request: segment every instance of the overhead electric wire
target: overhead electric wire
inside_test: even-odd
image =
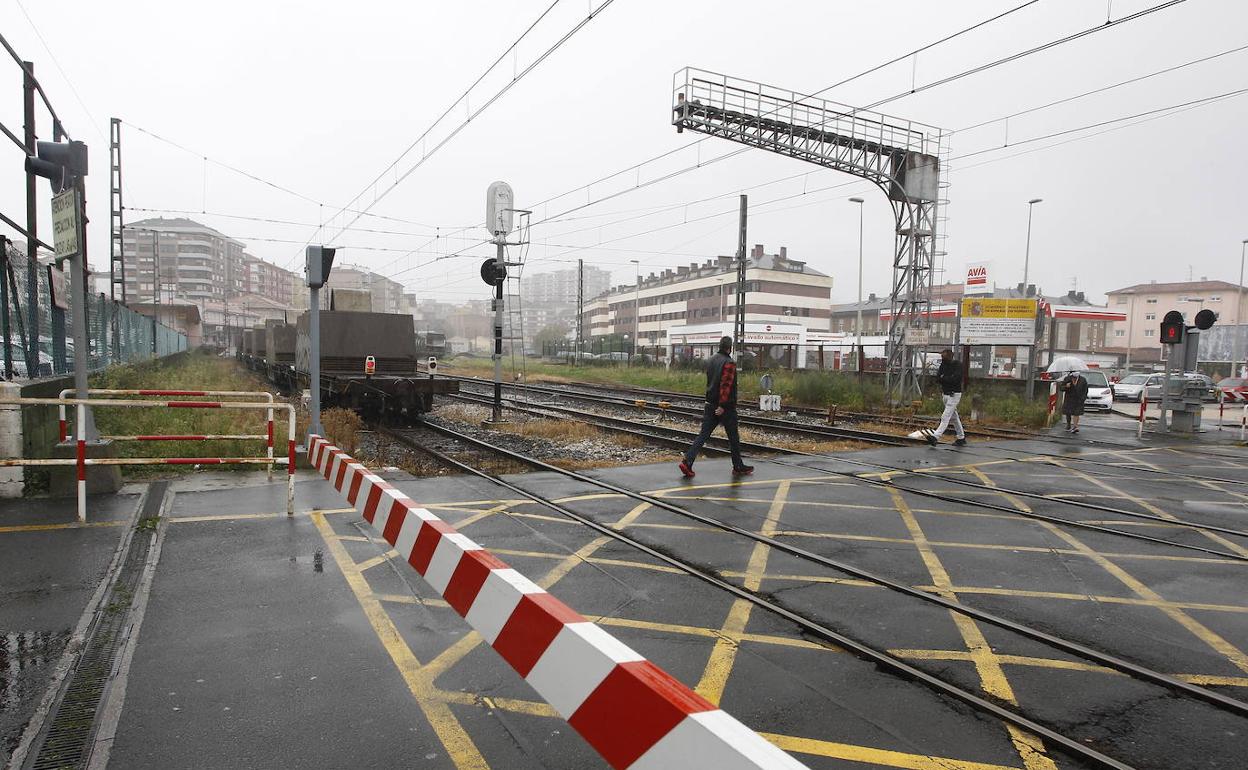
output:
[[[1124,86],[1140,82],[1161,75],[1180,70],[1248,49],[1248,43],[1213,54],[1121,81],[1102,87],[1026,109],[954,130],[952,133],[964,133],[971,130],[1029,114],[1090,96],[1102,93]]]
[[[502,87],[482,105],[472,112],[444,138],[423,154],[421,158],[395,179],[391,185],[375,196],[372,202],[363,207],[362,212],[335,233],[329,240],[332,240],[348,230],[360,217],[383,199],[465,128],[473,120],[490,107],[550,56],[572,37],[612,4],[615,0],[603,0],[596,8],[592,8],[584,18]],[[441,121],[441,117],[434,125]]]

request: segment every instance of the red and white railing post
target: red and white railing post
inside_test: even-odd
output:
[[[271,437],[274,410],[284,410],[288,419],[288,454],[286,458],[274,458],[271,439],[264,457],[187,457],[87,458],[85,435],[75,436],[75,457],[68,459],[43,458],[31,459],[18,458],[0,459],[0,467],[29,466],[72,466],[76,467],[78,514],[79,521],[86,521],[86,470],[88,466],[161,464],[172,465],[209,465],[242,464],[287,465],[287,515],[294,515],[294,476],[296,464],[296,427],[295,410],[292,405],[275,403],[270,399],[264,402],[222,401],[164,401],[93,398],[81,399],[59,398],[22,398],[0,401],[0,404],[19,406],[54,405],[60,409],[63,423],[66,406],[75,406],[75,418],[79,426],[85,423],[85,407],[171,408],[264,410],[269,426],[267,435],[164,435],[109,437],[115,440],[154,441],[165,440],[265,439]],[[196,395],[198,392],[180,391],[173,395]],[[135,391],[126,391],[118,395],[134,395]],[[245,395],[235,392],[229,395]]]
[[[76,477],[77,513],[79,522],[86,522],[86,498],[87,488],[85,435],[78,435],[76,443]],[[77,425],[86,425],[85,404],[80,403],[75,406]]]
[[[1046,424],[1051,426],[1057,403],[1057,382],[1050,382],[1050,391],[1048,401],[1048,409],[1046,419]]]
[[[1146,417],[1145,417],[1147,406],[1147,397],[1146,393],[1142,388],[1141,392],[1137,434],[1137,438],[1142,438]]]
[[[267,434],[223,435],[200,434],[196,435],[108,435],[100,438],[116,441],[163,441],[266,440],[266,453],[269,460],[267,467],[268,480],[272,480],[274,451],[274,413],[270,408],[267,413]],[[195,397],[258,398],[274,403],[274,395],[267,391],[226,391],[141,389],[137,390],[117,389],[88,389],[88,396],[132,396]],[[69,437],[65,405],[58,407],[59,439],[63,444]],[[76,389],[65,389],[60,392],[60,398],[65,399],[76,393]]]
[[[1219,412],[1218,429],[1220,432],[1223,428],[1225,400],[1225,391],[1219,389],[1218,394]]]

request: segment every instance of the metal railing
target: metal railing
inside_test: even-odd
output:
[[[266,456],[270,459],[267,470],[270,481],[272,477],[274,451],[273,446],[274,433],[273,410],[268,409],[266,434],[193,434],[171,435],[102,435],[99,439],[118,441],[201,441],[224,440],[266,440]],[[94,389],[88,389],[88,396],[144,396],[179,397],[252,398],[274,403],[273,394],[267,391],[210,391],[188,390],[150,390]],[[59,441],[64,442],[70,440],[65,403],[58,406],[58,419]],[[76,391],[71,388],[60,391],[59,399],[66,400]]]
[[[270,416],[274,410],[284,410],[288,418],[288,457],[204,457],[86,458],[86,439],[80,435],[76,440],[76,458],[48,459],[18,458],[0,459],[0,467],[31,466],[75,466],[77,470],[77,509],[79,522],[86,522],[86,468],[90,466],[157,465],[210,465],[275,464],[287,466],[287,515],[293,515],[294,495],[294,475],[296,464],[295,433],[296,429],[295,409],[293,405],[268,402],[125,400],[119,399],[20,398],[0,401],[0,406],[75,406],[77,426],[85,424],[87,407],[227,409],[264,410]]]

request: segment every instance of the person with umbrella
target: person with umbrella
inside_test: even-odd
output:
[[[1084,412],[1089,387],[1087,379],[1083,377],[1079,371],[1070,371],[1062,381],[1059,387],[1064,394],[1062,411],[1066,419],[1067,432],[1073,435],[1079,433],[1079,425],[1080,417]]]

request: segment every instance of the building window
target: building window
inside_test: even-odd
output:
[[[1158,299],[1154,297],[1155,298],[1147,298],[1146,300],[1146,304],[1157,304],[1158,300]]]
[[[1145,316],[1145,320],[1147,321],[1151,321],[1156,319],[1156,313],[1146,313]]]
[[[1129,299],[1125,296],[1117,296],[1116,299],[1116,305],[1126,305]]]
[[[1213,302],[1218,302],[1222,301],[1222,297],[1219,295],[1214,295],[1209,297],[1208,301]]]
[[[1143,331],[1145,337],[1151,337],[1155,336],[1155,331],[1157,330],[1151,329],[1147,329]]]
[[[1125,335],[1125,331],[1123,330],[1115,330],[1115,337],[1124,337]]]

